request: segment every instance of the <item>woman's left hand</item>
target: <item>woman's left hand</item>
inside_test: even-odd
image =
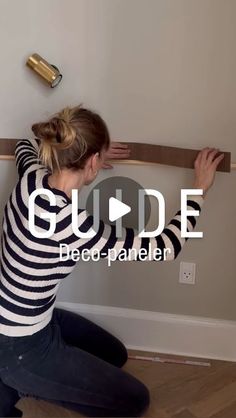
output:
[[[108,162],[109,160],[122,159],[127,159],[130,155],[130,150],[128,147],[128,145],[122,143],[116,142],[111,142],[111,144],[108,150],[105,155],[105,160],[101,168],[110,169],[114,167]]]

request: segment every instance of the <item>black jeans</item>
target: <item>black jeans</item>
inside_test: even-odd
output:
[[[42,330],[32,336],[20,337],[8,337],[0,334],[0,373],[1,383],[4,388],[4,401],[0,393],[0,412],[4,410],[5,405],[13,405],[18,400],[18,396],[31,396],[49,401],[79,412],[87,416],[96,417],[132,417],[141,416],[149,404],[149,392],[144,384],[128,373],[120,369],[127,360],[127,352],[123,343],[102,328],[91,321],[79,315],[60,309],[55,309],[50,323]]]

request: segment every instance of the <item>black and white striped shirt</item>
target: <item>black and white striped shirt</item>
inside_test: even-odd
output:
[[[5,206],[2,224],[0,267],[0,333],[9,336],[24,336],[33,334],[45,327],[50,321],[55,303],[57,293],[61,280],[70,274],[77,262],[69,258],[66,262],[60,258],[59,247],[61,243],[68,244],[71,250],[76,249],[99,249],[101,257],[105,258],[109,249],[126,249],[157,248],[163,249],[170,248],[172,253],[168,255],[168,260],[175,260],[186,240],[180,236],[180,210],[158,237],[154,238],[141,238],[135,235],[135,231],[130,228],[123,228],[123,238],[116,239],[114,226],[105,224],[101,220],[98,232],[93,238],[79,238],[73,232],[71,220],[72,208],[72,200],[62,191],[51,187],[48,183],[49,170],[40,161],[38,155],[39,139],[25,139],[17,142],[15,149],[16,162],[19,176],[19,180],[13,190]],[[52,191],[56,198],[56,206],[51,206],[48,197],[44,195],[37,196],[35,203],[35,224],[38,232],[49,230],[49,220],[43,218],[39,215],[43,212],[56,213],[56,226],[55,233],[49,238],[37,238],[30,233],[28,224],[29,212],[29,196],[35,189],[43,188]],[[93,218],[83,209],[78,210],[78,228],[84,232],[89,231],[93,224]],[[204,199],[200,196],[193,196],[188,202],[188,209],[200,210]],[[192,216],[188,218],[188,230],[192,231],[196,223],[196,218]]]

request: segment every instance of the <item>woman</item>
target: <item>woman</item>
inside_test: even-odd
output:
[[[21,411],[14,407],[20,396],[32,396],[59,404],[88,416],[130,417],[142,415],[149,405],[149,391],[143,383],[121,369],[127,360],[127,351],[122,342],[94,323],[76,314],[54,308],[57,290],[60,283],[73,269],[76,263],[72,260],[62,261],[59,256],[59,243],[67,243],[71,249],[99,249],[101,257],[105,257],[109,249],[132,248],[148,248],[149,242],[153,248],[172,248],[168,260],[175,260],[185,241],[180,235],[180,213],[179,211],[159,237],[149,239],[136,237],[132,229],[123,228],[123,241],[116,239],[113,226],[107,225],[100,221],[99,229],[94,238],[78,238],[73,232],[71,224],[71,197],[72,189],[79,189],[93,181],[101,167],[107,167],[107,157],[113,156],[108,129],[105,123],[99,115],[80,106],[71,109],[66,108],[46,122],[34,124],[32,129],[37,139],[17,141],[15,152],[19,179],[5,207],[2,227],[1,252],[0,309],[0,376],[1,380],[0,399],[0,416],[21,416]],[[195,164],[195,181],[193,187],[203,189],[205,195],[214,180],[215,171],[224,154],[217,156],[218,150],[206,148],[198,154]],[[31,234],[28,227],[28,205],[29,195],[38,188],[45,188],[53,192],[57,204],[51,207],[47,195],[38,196],[35,201],[35,224],[38,232],[49,231],[49,220],[40,216],[42,211],[56,214],[56,230],[50,238],[38,238]],[[83,209],[78,210],[78,228],[85,233],[93,226],[93,218]],[[193,196],[188,201],[188,208],[200,211],[204,198],[200,196]],[[188,230],[192,231],[196,223],[195,217],[188,217]]]

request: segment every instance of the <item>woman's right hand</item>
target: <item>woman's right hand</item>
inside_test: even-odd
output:
[[[194,188],[201,189],[203,190],[203,197],[205,196],[208,190],[212,185],[214,181],[215,175],[216,170],[219,164],[224,158],[224,154],[216,155],[219,154],[219,149],[211,148],[205,148],[201,151],[200,151],[194,163],[195,173],[195,177]]]

